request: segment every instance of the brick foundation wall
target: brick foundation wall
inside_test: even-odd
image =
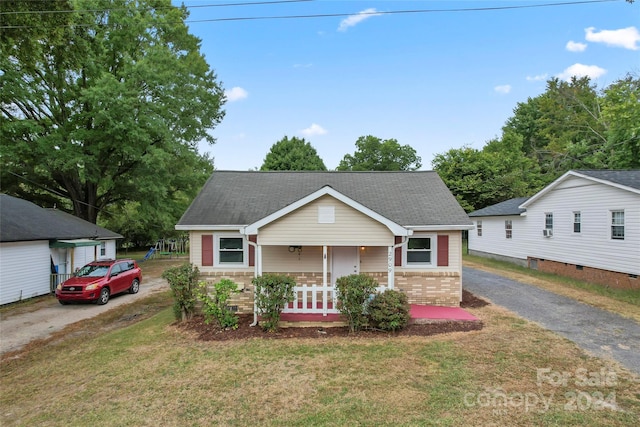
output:
[[[420,304],[458,307],[460,303],[461,287],[461,276],[456,273],[443,272],[439,273],[435,272],[395,272],[395,288],[407,294],[410,303],[415,304]]]
[[[411,272],[399,272],[395,271],[395,288],[407,294],[410,303],[446,306],[459,306],[461,290],[461,277],[457,273]],[[253,299],[254,287],[252,280],[254,276],[253,272],[210,272],[201,274],[200,279],[213,284],[224,278],[234,281],[243,290],[238,294],[234,294],[231,298],[229,305],[238,307],[238,313],[253,313]],[[275,273],[279,274],[286,274],[294,278],[297,285],[322,285],[322,273]],[[372,272],[363,274],[376,278],[380,285],[387,286],[387,272]],[[329,273],[327,281],[332,281]]]
[[[602,285],[613,288],[620,289],[640,289],[640,278],[636,277],[635,278],[628,274],[599,269],[585,266],[577,266],[577,265],[529,257],[528,260],[529,267],[544,272],[570,277],[575,279]]]

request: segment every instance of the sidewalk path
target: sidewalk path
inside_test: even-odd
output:
[[[599,357],[608,357],[614,359],[633,372],[640,374],[640,324],[633,320],[530,285],[480,270],[464,267],[463,272],[463,287],[477,296],[487,298],[492,302],[516,313],[526,319],[536,323],[572,341],[585,350]]]

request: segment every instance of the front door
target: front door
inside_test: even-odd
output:
[[[359,274],[358,247],[334,247],[331,248],[332,255],[331,282],[334,287],[337,278],[354,274]]]

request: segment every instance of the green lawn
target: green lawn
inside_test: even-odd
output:
[[[140,301],[94,319],[90,325],[76,325],[47,345],[33,345],[29,351],[3,359],[0,371],[0,426],[193,426],[212,425],[265,426],[386,425],[521,425],[627,426],[637,424],[640,411],[640,382],[618,365],[589,357],[568,341],[493,306],[470,310],[485,322],[484,330],[428,337],[394,338],[266,339],[220,342],[201,342],[175,328],[166,295],[151,301]],[[578,381],[579,376],[601,377],[599,384]],[[135,314],[144,320],[134,323],[122,321]],[[565,385],[555,381],[565,373],[571,375]],[[106,329],[120,322],[127,325],[111,331]]]

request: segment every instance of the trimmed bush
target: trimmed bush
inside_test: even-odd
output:
[[[267,274],[253,278],[252,282],[255,286],[255,300],[258,312],[262,319],[260,324],[265,331],[274,332],[278,329],[280,318],[280,314],[287,304],[293,301],[294,297],[295,280],[291,277],[286,275]]]
[[[186,321],[192,318],[195,312],[196,294],[198,284],[199,272],[198,268],[191,264],[187,263],[180,266],[171,268],[166,270],[162,273],[162,277],[168,281],[174,298],[173,312],[176,320]]]
[[[371,324],[375,328],[387,331],[397,331],[406,327],[410,319],[410,307],[407,297],[404,293],[395,290],[387,289],[385,292],[378,294],[372,299],[368,305],[368,312]]]
[[[368,320],[366,312],[368,303],[372,295],[376,293],[376,289],[379,285],[377,281],[372,277],[362,274],[354,275],[345,276],[341,277],[336,280],[336,286],[338,293],[338,310],[347,318],[351,332],[359,331],[368,324]]]
[[[237,329],[238,325],[238,317],[234,312],[229,309],[227,303],[233,293],[239,293],[238,286],[235,282],[223,278],[211,287],[205,282],[200,282],[197,294],[198,299],[203,302],[202,310],[205,317],[205,323],[209,324],[214,319],[219,327],[223,329],[229,328],[233,329]]]

